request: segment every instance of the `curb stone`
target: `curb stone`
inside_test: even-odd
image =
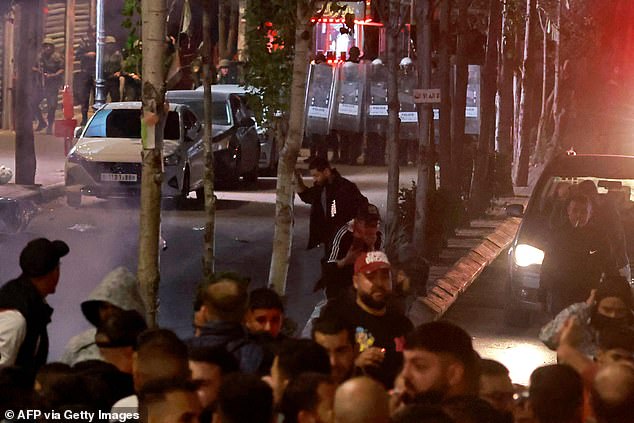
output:
[[[465,292],[478,277],[512,242],[521,222],[521,218],[511,217],[501,220],[502,223],[490,225],[490,219],[484,227],[495,228],[492,232],[482,238],[478,244],[456,260],[454,264],[440,276],[427,283],[427,295],[416,298],[408,312],[408,316],[415,326],[441,318],[455,302],[461,294]],[[482,219],[472,223],[471,227],[477,226],[482,227]],[[526,203],[528,198],[517,199],[521,202]]]

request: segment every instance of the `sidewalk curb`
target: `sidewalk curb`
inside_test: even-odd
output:
[[[488,235],[477,245],[456,261],[446,273],[428,284],[426,296],[417,297],[407,315],[415,326],[441,318],[455,302],[461,294],[465,292],[477,278],[512,242],[521,222],[520,218],[510,217],[501,222],[493,232]]]

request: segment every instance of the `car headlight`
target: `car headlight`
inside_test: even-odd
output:
[[[231,138],[227,137],[217,142],[213,142],[212,145],[212,152],[215,152],[229,149],[230,141],[230,139]]]
[[[517,266],[522,267],[526,267],[534,264],[541,265],[543,261],[544,257],[544,252],[537,248],[527,244],[520,244],[515,248],[514,255],[514,261]]]
[[[180,156],[177,154],[172,154],[168,156],[165,156],[164,159],[164,165],[169,166],[173,166],[178,164],[180,160]]]

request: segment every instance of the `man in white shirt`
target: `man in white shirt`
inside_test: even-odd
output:
[[[45,238],[38,238],[29,242],[21,252],[19,261],[22,273],[19,277],[4,284],[0,289],[0,368],[14,365],[22,367],[29,371],[34,375],[38,368],[46,362],[48,351],[48,339],[47,326],[50,322],[53,310],[44,299],[49,295],[55,293],[60,274],[60,258],[69,253],[69,246],[64,242],[59,240],[51,241]]]

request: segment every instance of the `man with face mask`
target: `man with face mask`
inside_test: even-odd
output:
[[[540,276],[540,286],[547,297],[548,309],[554,315],[574,303],[583,302],[588,296],[593,288],[597,287],[602,273],[615,274],[618,270],[608,238],[605,230],[595,217],[594,203],[586,196],[579,194],[574,194],[567,200],[563,211],[564,215],[558,225],[551,227],[547,236],[545,253]]]
[[[561,332],[565,325],[570,319],[574,319],[577,326],[575,340],[576,348],[590,358],[595,358],[599,349],[599,335],[605,328],[625,328],[634,326],[634,315],[632,311],[632,296],[628,282],[621,276],[612,276],[605,279],[597,290],[590,296],[586,302],[576,303],[571,305],[562,311],[550,322],[541,329],[539,336],[540,340],[551,349],[555,350],[559,347]]]
[[[385,253],[378,251],[369,251],[361,254],[354,263],[353,283],[356,295],[354,301],[343,296],[328,303],[322,312],[322,317],[337,318],[355,331],[355,340],[359,353],[355,361],[355,367],[365,374],[379,381],[388,389],[392,386],[403,360],[404,336],[414,328],[408,318],[390,307],[387,300],[392,291],[391,266]]]

